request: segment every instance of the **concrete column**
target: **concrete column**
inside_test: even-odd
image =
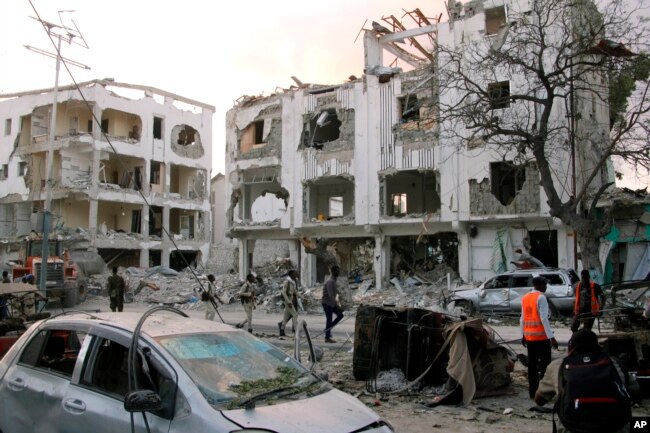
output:
[[[390,258],[391,254],[390,241],[390,237],[383,235],[375,235],[375,246],[373,266],[375,274],[375,285],[377,289],[381,290],[387,287],[387,283],[390,276]]]
[[[467,232],[461,231],[457,232],[458,242],[458,270],[460,278],[464,281],[472,281],[472,262],[471,258],[472,254],[471,247],[471,238]]]
[[[240,278],[243,280],[249,272],[249,244],[248,240],[244,239],[238,239],[238,250],[239,254],[238,265]]]
[[[91,245],[94,246],[94,242],[97,236],[98,220],[98,200],[94,199],[90,199],[89,202],[88,227],[89,232],[91,240]]]
[[[171,242],[166,235],[163,235],[162,247],[161,256],[161,265],[169,267],[170,262],[170,257],[169,257],[171,246]],[[164,206],[162,210],[162,223],[164,228],[169,232],[170,220],[170,210],[169,206]]]
[[[291,261],[294,266],[299,267],[300,265],[301,247],[302,243],[298,240],[288,240],[289,252],[289,257]]]
[[[212,231],[211,212],[201,212],[202,217],[203,231],[202,236],[203,234],[203,241],[208,244],[211,244],[212,236]]]
[[[144,239],[146,239],[149,235],[149,225],[150,219],[149,206],[145,204],[143,204],[141,208],[141,233]]]
[[[140,251],[140,255],[139,266],[142,268],[148,268],[149,266],[149,249],[147,248],[141,248]]]
[[[164,194],[169,194],[170,190],[171,180],[171,163],[165,163],[164,172],[164,179],[163,190]]]
[[[150,180],[151,164],[149,160],[145,159],[143,161],[142,180],[141,178],[142,186],[142,191],[145,196],[149,197],[151,189],[150,186]]]
[[[300,276],[302,285],[308,287],[313,285],[316,281],[316,271],[317,259],[315,255],[306,253],[303,246],[301,246],[302,250],[301,251]]]

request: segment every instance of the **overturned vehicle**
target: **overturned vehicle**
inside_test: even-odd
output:
[[[428,405],[468,403],[474,398],[500,395],[511,391],[511,375],[516,357],[514,352],[496,343],[490,330],[478,319],[459,321],[445,314],[417,308],[398,309],[389,307],[362,306],[357,310],[353,365],[353,373],[356,380],[366,380],[366,390],[370,392],[383,391],[394,393],[416,391],[428,386],[444,386],[444,394],[433,399]],[[386,390],[378,386],[378,378],[384,373],[396,370],[401,372],[407,382],[401,387]]]

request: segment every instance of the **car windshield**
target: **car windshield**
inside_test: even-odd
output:
[[[213,333],[167,336],[157,338],[158,343],[169,352],[190,377],[210,404],[219,407],[234,408],[272,396],[275,391],[283,396],[312,390],[310,388],[320,381],[300,364],[278,349],[261,340],[240,332]]]

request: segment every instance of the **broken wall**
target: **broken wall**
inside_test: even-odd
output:
[[[307,103],[310,111],[303,115],[303,129],[299,149],[314,148],[320,150],[329,151],[352,150],[355,144],[355,109],[347,106],[342,96],[346,93],[347,89],[338,89],[321,94],[311,94],[307,96]]]
[[[469,179],[470,193],[470,212],[474,215],[488,215],[523,214],[538,213],[540,210],[540,196],[539,173],[536,164],[530,163],[525,166],[525,181],[520,185],[515,186],[516,192],[512,201],[508,204],[502,204],[493,192],[495,179],[484,178],[480,183],[475,179]]]
[[[385,194],[381,194],[383,214],[389,216],[403,216],[409,214],[419,214],[437,212],[440,210],[441,203],[440,198],[440,182],[437,173],[430,171],[402,171],[387,175],[383,179],[381,187]]]
[[[60,217],[56,223],[72,229],[79,227],[84,228],[88,227],[88,218],[90,207],[90,202],[87,200],[79,200],[72,198],[64,198],[53,203],[53,210]]]
[[[172,128],[171,139],[171,148],[174,153],[180,156],[195,159],[203,157],[205,153],[201,139],[200,133],[190,125],[182,124],[180,125],[176,125]]]
[[[400,74],[401,93],[397,98],[397,113],[395,127],[393,128],[395,145],[402,146],[406,149],[424,149],[438,143],[438,128],[437,119],[438,95],[433,68],[423,68]]]
[[[274,157],[281,158],[282,144],[282,108],[281,104],[274,104],[261,109],[257,115],[253,116],[252,121],[241,129],[236,128],[237,140],[237,159],[248,159],[270,157]]]
[[[303,208],[307,211],[306,220],[316,219],[320,216],[326,219],[336,217],[332,214],[333,206],[337,211],[341,206],[337,203],[333,205],[331,198],[341,198],[342,202],[342,217],[354,216],[354,203],[355,195],[354,180],[343,177],[338,177],[334,178],[322,178],[316,181],[304,182],[304,193],[307,205]]]
[[[288,258],[290,254],[289,251],[289,241],[279,240],[269,240],[259,239],[255,241],[253,253],[253,267],[262,266],[269,263],[274,263],[279,258]]]
[[[61,177],[63,186],[74,188],[86,188],[90,187],[91,179],[92,160],[93,156],[92,152],[83,153],[72,149],[61,149]]]

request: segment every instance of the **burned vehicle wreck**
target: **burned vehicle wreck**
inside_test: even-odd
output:
[[[398,389],[390,389],[391,393],[418,391],[424,387],[445,385],[444,394],[433,399],[428,405],[444,403],[453,404],[462,402],[467,405],[473,398],[499,395],[510,391],[511,380],[516,354],[495,342],[492,332],[478,319],[460,320],[445,314],[417,308],[398,309],[389,307],[361,306],[357,312],[354,348],[353,373],[356,380],[366,380],[366,390],[370,392],[383,391],[378,387],[377,380],[381,373],[397,369],[402,372],[407,383]]]
[[[612,305],[604,310],[602,320],[613,318],[614,326],[613,332],[600,333],[600,342],[607,353],[620,359],[628,370],[635,375],[644,395],[650,395],[650,322],[646,311],[650,302],[650,280],[615,283],[608,290],[611,296]]]

